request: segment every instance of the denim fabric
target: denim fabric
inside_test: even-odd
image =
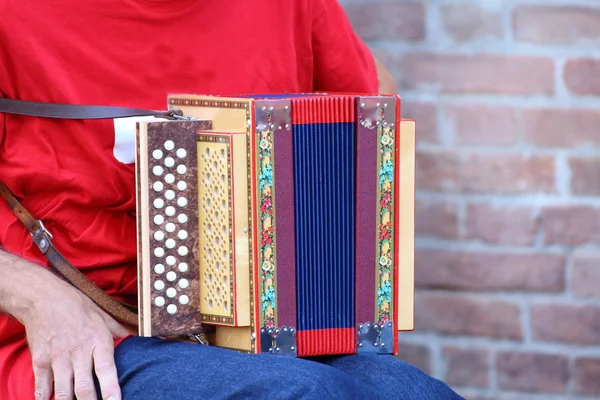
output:
[[[155,338],[131,337],[116,347],[115,356],[124,400],[141,399],[168,400],[231,399],[413,399],[419,400],[462,399],[446,385],[415,368],[391,356],[363,355],[301,359],[282,356],[244,354],[226,349],[182,342],[173,342]]]

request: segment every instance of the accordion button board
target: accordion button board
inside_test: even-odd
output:
[[[300,357],[360,353],[397,354],[398,331],[413,330],[414,308],[414,122],[402,120],[399,96],[374,96],[309,94],[228,98],[212,96],[170,95],[169,106],[181,109],[190,120],[138,123],[136,172],[138,193],[138,267],[141,336],[193,335],[211,326],[210,342],[214,345],[246,352]]]

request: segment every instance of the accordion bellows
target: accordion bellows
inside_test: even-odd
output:
[[[191,120],[138,123],[137,150],[140,334],[146,336],[194,335],[201,326],[212,326],[211,344],[250,353],[267,353],[301,357],[368,352],[397,355],[398,331],[413,330],[414,298],[414,169],[415,122],[400,119],[400,97],[327,94],[228,97],[175,95],[169,96],[169,107],[181,109]]]

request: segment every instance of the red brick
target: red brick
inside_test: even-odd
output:
[[[489,386],[490,355],[487,349],[469,348],[465,349],[461,348],[448,346],[443,348],[443,353],[447,366],[446,375],[444,381],[451,386],[462,386],[484,388]]]
[[[574,59],[569,61],[565,64],[564,71],[564,78],[567,88],[573,93],[579,95],[593,95],[595,96],[600,95],[600,60],[586,59]]]
[[[594,109],[521,109],[524,139],[527,143],[542,147],[600,147],[600,110]]]
[[[496,356],[496,371],[499,388],[505,390],[528,392],[555,393],[566,393],[569,377],[569,365],[568,357],[563,355],[534,354],[514,351],[515,352],[499,352]]]
[[[523,5],[515,8],[513,15],[513,22],[514,38],[525,42],[556,44],[575,44],[600,43],[600,11],[596,8],[577,6]]]
[[[432,331],[445,335],[462,335],[521,340],[523,336],[520,320],[521,311],[518,305],[502,301],[477,299],[461,294],[433,294],[419,293],[416,298],[415,321],[415,327],[417,331]]]
[[[554,175],[555,171],[554,157],[545,155],[527,156],[517,152],[513,153],[493,153],[481,151],[471,151],[460,154],[456,152],[420,150],[417,153],[416,168],[418,189],[453,192],[480,193],[523,193],[540,192],[551,193],[556,192]]]
[[[416,202],[416,207],[415,230],[417,234],[434,236],[446,238],[458,238],[458,208],[457,204],[445,201],[424,199],[418,199]]]
[[[425,88],[439,88],[442,92],[465,93],[463,92],[527,95],[549,95],[554,93],[554,64],[550,58],[527,56],[499,55],[487,55],[483,54],[475,55],[410,53],[401,57],[397,68],[400,72],[399,86],[403,89],[417,90]]]
[[[415,283],[417,287],[456,290],[483,291],[517,291],[540,292],[562,292],[565,287],[564,270],[566,261],[564,256],[552,254],[511,254],[495,252],[460,252],[430,249],[417,249],[415,261]]]
[[[365,40],[396,40],[419,41],[425,38],[425,9],[421,3],[390,1],[388,2],[379,2],[349,3],[344,6],[346,13],[354,28],[361,38]]]
[[[417,144],[425,143],[434,144],[440,143],[437,130],[437,106],[433,103],[403,101],[402,104],[401,114],[403,119],[412,119],[416,121],[416,136]]]
[[[465,145],[486,145],[509,146],[517,143],[519,128],[515,111],[513,108],[498,106],[486,106],[470,104],[456,104],[447,106],[444,110],[444,114],[448,118],[450,126],[454,133],[456,144]]]
[[[466,221],[466,238],[473,240],[480,240],[484,242],[493,244],[516,245],[530,245],[534,244],[539,227],[539,218],[536,217],[535,208],[505,205],[477,204],[471,204],[467,206]]]
[[[600,243],[600,209],[587,206],[570,206],[550,206],[543,209],[541,213],[541,225],[545,244],[550,245],[558,245],[577,246],[589,243]]]
[[[428,374],[431,374],[431,367],[430,352],[428,347],[419,345],[402,343],[402,333],[400,333],[400,341],[398,349],[398,353],[397,358],[404,361],[413,366],[423,371]]]
[[[478,7],[476,3],[471,4],[449,5],[441,5],[441,10],[442,23],[446,33],[456,41],[460,42],[489,37],[496,38],[502,37],[503,33],[501,13],[487,10]]]
[[[596,156],[597,157],[574,157],[569,160],[569,164],[571,172],[571,179],[570,186],[572,194],[583,195],[600,195],[600,157]]]
[[[600,358],[581,357],[575,360],[574,374],[575,382],[575,390],[576,394],[586,396],[600,396]]]
[[[573,344],[590,345],[596,345],[600,344],[600,307],[589,305],[580,305],[558,304],[541,304],[533,305],[531,309],[531,321],[533,338],[536,340],[554,342],[561,342]]]
[[[571,291],[577,295],[577,296],[591,298],[600,298],[600,252],[589,250],[577,251],[573,256],[573,264],[571,282]]]

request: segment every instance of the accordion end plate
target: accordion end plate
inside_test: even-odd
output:
[[[394,339],[393,322],[389,320],[388,322],[381,324],[369,322],[359,324],[357,328],[358,341],[357,342],[357,353],[360,354],[370,353],[385,354],[393,354],[394,348]]]
[[[275,355],[297,357],[296,328],[284,326],[276,329],[264,327],[260,329],[260,353],[269,353]]]

